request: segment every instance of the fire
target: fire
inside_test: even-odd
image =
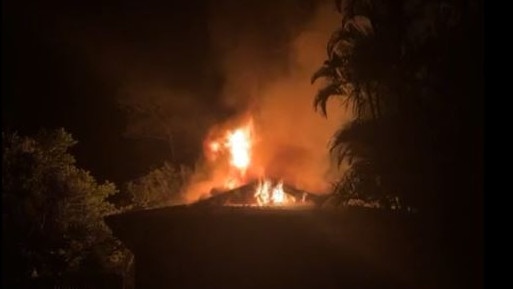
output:
[[[210,143],[210,149],[213,153],[217,153],[220,149],[220,144],[217,142],[214,142]]]
[[[227,138],[227,142],[226,146],[229,148],[231,157],[230,162],[232,165],[243,172],[247,169],[250,163],[251,157],[250,153],[251,147],[251,140],[250,127],[239,128],[233,132],[229,132]]]
[[[270,181],[266,180],[264,181],[259,183],[257,188],[256,189],[255,195],[254,195],[259,205],[264,205],[269,203],[271,198],[270,197],[270,189],[271,185]]]
[[[286,196],[283,190],[283,184],[281,181],[277,186],[273,188],[271,199],[274,204],[283,204],[285,201],[285,196]]]
[[[241,125],[232,129],[228,129],[206,143],[207,155],[213,161],[219,158],[229,166],[223,176],[222,185],[224,189],[231,190],[248,182],[250,177],[258,177],[260,180],[254,194],[255,203],[260,206],[281,205],[285,205],[295,203],[295,198],[286,193],[283,188],[283,182],[273,183],[270,179],[263,178],[263,174],[255,175],[255,168],[250,166],[255,166],[252,161],[252,149],[254,148],[255,138],[252,118]],[[248,171],[251,169],[253,175],[248,176]]]
[[[230,190],[233,189],[240,184],[240,181],[238,179],[234,178],[229,178],[224,182],[224,186],[225,188]]]
[[[265,180],[259,182],[254,195],[257,202],[259,206],[272,205],[283,205],[295,202],[295,198],[285,193],[283,189],[283,182],[281,181],[273,187],[270,180],[265,179]]]
[[[206,146],[210,160],[216,160],[220,157],[225,157],[229,159],[229,169],[223,182],[224,189],[232,189],[243,184],[246,180],[246,174],[251,162],[251,151],[253,144],[253,121],[250,119],[239,127],[226,131],[215,139],[209,141]]]

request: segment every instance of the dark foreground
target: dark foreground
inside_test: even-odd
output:
[[[117,236],[134,252],[136,265],[136,288],[224,288],[458,288],[482,288],[481,252],[479,246],[459,246],[449,238],[445,230],[438,230],[434,224],[415,216],[374,210],[350,209],[336,212],[317,209],[302,209],[286,210],[234,207],[199,208],[193,207],[173,207],[109,217],[107,221]],[[472,252],[460,248],[475,248]],[[469,239],[470,244],[480,244]]]

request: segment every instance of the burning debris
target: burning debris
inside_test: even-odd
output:
[[[324,199],[323,197],[304,191],[295,188],[280,181],[275,181],[269,179],[265,180],[254,181],[242,186],[226,191],[219,191],[215,189],[211,191],[211,197],[194,203],[193,206],[203,207],[218,206],[236,206],[259,207],[310,207],[319,205]]]

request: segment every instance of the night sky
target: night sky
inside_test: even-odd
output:
[[[2,10],[2,113],[3,129],[31,135],[40,128],[66,128],[79,142],[73,151],[80,166],[90,171],[100,180],[106,179],[117,182],[123,182],[146,173],[150,169],[160,166],[164,160],[180,163],[193,164],[201,152],[201,141],[210,125],[237,112],[237,108],[226,106],[219,97],[224,75],[219,70],[219,48],[213,49],[214,44],[218,46],[224,40],[212,41],[212,28],[210,24],[213,15],[220,19],[230,18],[229,24],[236,33],[255,35],[255,45],[273,61],[278,62],[281,56],[279,47],[284,45],[291,33],[311,12],[312,1],[283,1],[269,10],[272,1],[243,1],[169,1],[26,1],[4,0]],[[168,139],[157,132],[145,135],[146,127],[138,127],[133,114],[134,108],[146,105],[146,97],[154,86],[181,93],[192,100],[181,106],[171,102],[159,102],[167,108],[159,110],[172,125],[166,126],[174,136],[172,150]],[[284,12],[288,21],[282,21]]]

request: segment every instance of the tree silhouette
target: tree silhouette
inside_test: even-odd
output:
[[[447,207],[463,206],[469,208],[476,205],[479,197],[480,148],[482,141],[482,28],[481,3],[477,1],[435,1],[413,0],[394,1],[378,0],[335,1],[342,16],[341,25],[333,34],[327,45],[328,58],[320,69],[312,76],[312,82],[320,78],[327,79],[327,86],[319,91],[314,100],[314,106],[326,115],[326,102],[330,97],[341,96],[355,113],[355,119],[336,133],[333,139],[331,150],[342,161],[348,160],[352,165],[350,171],[341,179],[335,191],[345,200],[355,196],[379,201],[386,205],[391,205],[390,200],[399,197],[402,202],[423,210],[434,212]]]
[[[175,167],[165,161],[164,164],[160,167],[150,171],[145,175],[127,183],[125,193],[129,196],[130,202],[126,209],[145,209],[166,206],[182,202],[182,195],[180,195],[180,190],[184,185],[191,173],[190,169],[185,166]]]
[[[107,202],[107,198],[117,192],[113,183],[107,182],[100,184],[86,171],[77,167],[74,158],[68,151],[76,142],[70,134],[61,129],[53,131],[41,131],[34,137],[24,137],[14,133],[2,133],[3,143],[2,173],[3,251],[3,272],[2,281],[5,286],[20,286],[21,282],[25,282],[31,277],[41,276],[54,277],[73,271],[110,271],[123,270],[123,264],[127,256],[126,251],[113,236],[103,221],[104,216],[117,212],[113,205]]]

